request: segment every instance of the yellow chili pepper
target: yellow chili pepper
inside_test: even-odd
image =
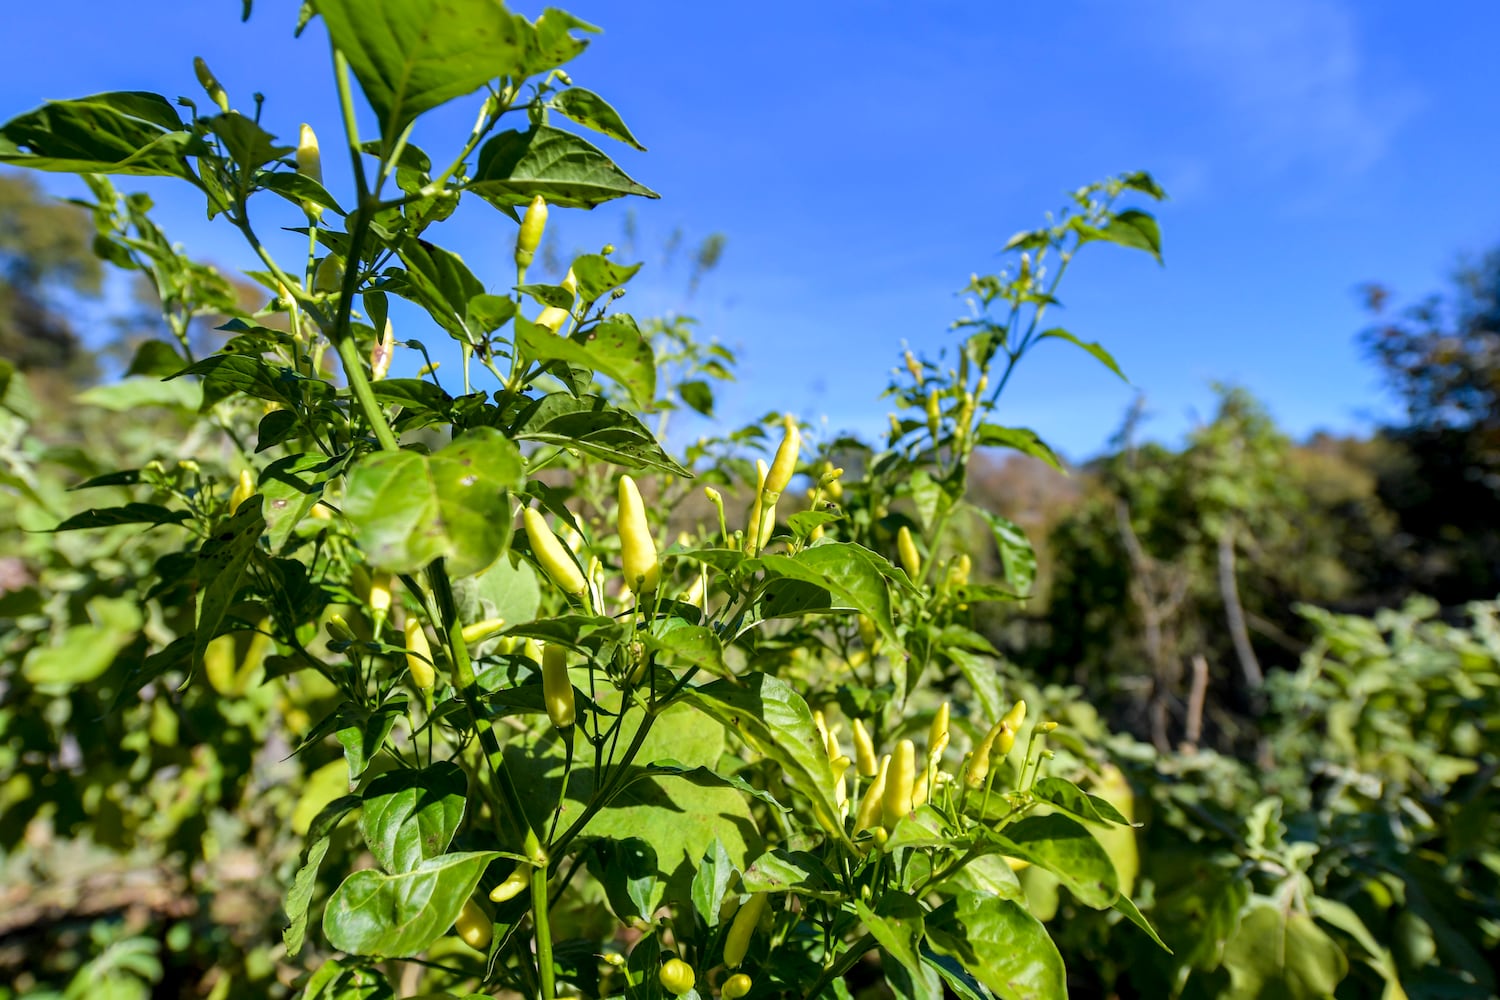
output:
[[[483,910],[473,899],[468,899],[454,925],[459,937],[469,946],[480,952],[487,952],[493,936],[493,924]]]
[[[728,978],[723,984],[720,995],[723,1000],[739,1000],[747,995],[752,988],[753,982],[747,974],[739,973]]]
[[[255,481],[249,470],[241,470],[235,487],[231,493],[229,500],[229,506],[231,514],[235,513],[242,504],[255,494]]]
[[[540,194],[533,198],[523,217],[517,239],[515,250],[515,261],[518,267],[523,268],[529,267],[540,244],[547,221],[548,211],[545,200]]]
[[[542,514],[533,508],[527,507],[522,509],[525,531],[533,553],[544,572],[553,583],[566,594],[573,596],[581,595],[587,588],[586,579],[569,551],[551,530]]]
[[[570,315],[570,311],[560,307],[546,306],[534,321],[535,325],[542,327],[555,334],[559,332],[560,328]]]
[[[491,890],[489,897],[492,902],[500,903],[510,900],[528,888],[530,881],[531,869],[529,865],[521,864],[501,883]]]
[[[408,651],[406,657],[408,668],[413,681],[419,689],[425,692],[434,689],[436,676],[435,669],[430,661],[431,655],[430,645],[421,621],[417,616],[411,615],[406,618],[404,629],[406,647]]]
[[[1009,725],[1014,732],[1019,733],[1026,717],[1027,707],[1024,700],[1018,700],[1007,714],[1002,717],[1002,722]]]
[[[758,551],[761,541],[759,534],[763,519],[762,515],[763,503],[769,468],[763,460],[756,460],[757,485],[747,521],[745,551],[753,555]]]
[[[370,578],[370,585],[368,597],[368,602],[371,609],[375,625],[374,631],[378,635],[385,621],[392,603],[391,582],[391,575],[387,573],[377,573]]]
[[[323,181],[320,151],[317,137],[310,125],[303,123],[300,127],[298,145],[295,154],[297,173],[321,185]],[[322,206],[305,199],[300,202],[303,211],[315,219],[321,218],[323,211]]]
[[[483,620],[464,626],[461,631],[461,637],[466,644],[472,644],[480,642],[493,636],[503,630],[506,623],[504,619],[498,617]]]
[[[892,756],[888,754],[881,759],[875,776],[862,799],[856,815],[854,830],[855,834],[876,825],[882,817],[883,802]]]
[[[205,61],[200,57],[194,57],[194,67],[198,80],[210,98],[221,111],[227,113],[230,109],[229,100],[223,87],[216,78]]]
[[[313,290],[319,293],[334,293],[340,291],[344,277],[344,261],[336,254],[330,253],[318,261],[314,271]]]
[[[904,357],[905,363],[917,386],[920,387],[924,384],[924,373],[922,367],[910,350],[906,350]]]
[[[387,377],[393,359],[395,342],[393,326],[388,318],[385,323],[384,330],[381,338],[372,345],[370,360],[372,381],[379,381]]]
[[[897,543],[899,561],[911,580],[916,581],[919,575],[921,566],[921,558],[908,526],[902,525],[898,532]]]
[[[618,493],[618,526],[621,542],[621,558],[627,586],[638,596],[653,593],[659,584],[660,564],[640,493],[633,479],[626,474],[620,478]]]
[[[784,435],[771,464],[762,489],[779,495],[785,489],[796,470],[800,447],[800,430],[794,418],[788,413],[784,419]]]
[[[931,393],[926,400],[926,412],[928,428],[935,441],[939,437],[941,426],[941,404],[937,393]]]
[[[888,828],[894,827],[897,822],[908,815],[913,810],[913,794],[916,777],[916,763],[915,746],[911,740],[901,740],[896,746],[886,780],[882,804],[882,824]]]
[[[730,969],[735,969],[743,962],[756,928],[768,904],[768,899],[765,893],[754,893],[738,910],[726,935],[723,953],[724,965]]]
[[[661,984],[667,991],[675,996],[682,996],[693,990],[696,979],[693,969],[685,962],[680,959],[673,958],[662,964],[660,968],[658,977]]]
[[[858,774],[867,778],[874,777],[878,771],[878,765],[872,740],[867,730],[861,720],[855,719],[852,725],[855,754],[855,764]]]
[[[549,718],[558,729],[565,729],[573,725],[576,717],[574,691],[567,670],[565,647],[549,643],[544,648],[542,666],[542,676],[544,700]]]
[[[930,755],[939,744],[946,746],[948,741],[950,714],[950,703],[945,701],[936,712],[929,728],[928,749]]]

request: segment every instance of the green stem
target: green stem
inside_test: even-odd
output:
[[[816,1000],[824,989],[831,985],[834,981],[844,975],[866,954],[878,946],[877,940],[871,934],[866,934],[852,945],[834,964],[827,969],[806,993],[808,1000]]]
[[[335,76],[345,130],[360,203],[364,202],[369,191],[360,145],[358,128],[355,113],[347,59],[342,52],[334,47]],[[351,260],[357,260],[356,256],[351,253]]]
[[[537,963],[540,980],[540,1000],[555,1000],[555,980],[547,887],[549,866],[540,866],[531,869],[531,888],[533,919],[536,942]]]

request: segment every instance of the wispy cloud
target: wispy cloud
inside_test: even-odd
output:
[[[1420,95],[1410,83],[1391,79],[1370,66],[1354,4],[1337,0],[1162,0],[1161,40],[1193,76],[1200,78],[1225,105],[1232,126],[1241,132],[1245,152],[1274,172],[1297,168],[1316,168],[1338,177],[1363,173],[1387,155],[1403,125],[1421,104]]]

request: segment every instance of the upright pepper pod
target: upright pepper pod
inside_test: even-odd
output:
[[[784,419],[784,435],[772,461],[762,489],[779,495],[789,483],[796,470],[800,447],[800,430],[795,419],[788,413]]]
[[[1001,721],[1009,726],[1014,732],[1018,734],[1026,718],[1027,708],[1025,700],[1017,700],[1010,711],[1003,716]]]
[[[567,595],[576,596],[583,594],[587,587],[587,581],[571,554],[550,528],[542,514],[533,508],[525,507],[522,513],[525,532],[533,553],[544,572],[553,583]]]
[[[243,503],[255,494],[255,481],[249,470],[240,470],[236,485],[232,491],[229,500],[229,507],[232,516]]]
[[[746,526],[745,552],[752,555],[756,554],[762,542],[760,535],[760,528],[763,521],[763,510],[769,467],[764,461],[758,459],[756,463],[757,475],[757,483]]]
[[[405,621],[404,633],[407,652],[406,657],[408,668],[413,681],[419,689],[425,692],[432,690],[435,685],[436,674],[431,659],[430,645],[420,618],[410,614]]]
[[[533,198],[523,216],[515,248],[515,261],[519,269],[529,267],[541,242],[548,216],[548,209],[544,196],[538,195]]]
[[[936,712],[929,728],[928,741],[928,751],[930,755],[939,745],[946,746],[949,738],[950,708],[950,703],[945,701],[940,706]]]
[[[723,960],[726,968],[733,969],[738,968],[748,953],[748,948],[760,919],[768,904],[768,898],[764,892],[754,893],[737,911],[726,935],[723,951]]]
[[[921,558],[908,526],[902,525],[898,531],[897,542],[899,561],[911,580],[916,581],[919,577],[921,566]]]
[[[939,438],[941,427],[941,402],[936,392],[928,395],[926,399],[926,414],[928,428],[935,442]]]
[[[620,477],[618,492],[618,526],[621,543],[621,558],[627,586],[638,596],[654,593],[659,583],[660,575],[660,564],[641,496],[633,479],[626,474]]]
[[[852,724],[853,740],[855,751],[855,764],[858,774],[863,777],[870,778],[874,777],[878,771],[878,765],[872,740],[866,728],[860,719],[854,719]]]
[[[892,757],[888,754],[881,759],[875,776],[862,799],[856,815],[854,830],[855,834],[878,824],[882,817],[883,803]]]
[[[317,137],[310,125],[303,123],[300,127],[298,144],[295,154],[298,173],[321,186],[323,182],[320,151]],[[321,217],[323,210],[322,206],[304,198],[300,203],[305,213],[316,219]]]
[[[925,380],[923,369],[911,351],[907,350],[904,355],[905,364],[915,383],[919,388],[923,385]]]
[[[194,64],[195,73],[202,87],[220,111],[226,113],[230,111],[230,106],[226,91],[216,78],[208,66],[205,60],[200,57],[194,57]]]
[[[913,810],[913,795],[916,779],[916,757],[914,743],[910,740],[901,740],[896,746],[886,780],[882,804],[882,824],[889,829]]]
[[[385,322],[383,334],[372,346],[370,358],[371,368],[371,381],[379,381],[387,377],[393,359],[395,343],[393,327],[388,317]]]
[[[576,716],[574,690],[568,674],[565,647],[549,643],[543,648],[542,677],[544,700],[549,718],[558,729],[566,729],[574,724]]]

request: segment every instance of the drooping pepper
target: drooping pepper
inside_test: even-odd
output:
[[[405,621],[404,629],[407,665],[413,681],[419,689],[425,692],[434,689],[436,676],[432,662],[430,645],[420,618],[410,614]]]
[[[533,553],[544,572],[553,583],[567,595],[576,596],[583,594],[587,587],[586,579],[569,551],[551,530],[542,514],[533,508],[527,506],[523,511],[523,520],[526,534]]]
[[[240,470],[235,488],[231,493],[229,500],[229,506],[231,514],[237,512],[239,506],[255,494],[255,481],[249,470]]]
[[[565,729],[573,726],[576,716],[574,690],[568,674],[565,647],[550,643],[544,647],[542,666],[542,676],[544,700],[549,718],[558,729]]]
[[[459,937],[469,946],[480,952],[487,952],[493,935],[493,923],[480,906],[472,899],[467,899],[454,925]]]
[[[722,986],[720,995],[723,1000],[739,1000],[747,995],[752,988],[753,982],[749,976],[741,972],[728,978]]]
[[[205,60],[200,57],[194,57],[194,67],[198,80],[205,91],[221,112],[229,112],[230,106],[227,94],[208,66]]]
[[[627,585],[638,596],[654,593],[658,586],[660,577],[660,564],[642,499],[634,480],[628,474],[620,478],[618,493],[618,526],[621,543],[621,557]]]
[[[526,864],[519,864],[513,872],[490,892],[489,897],[492,902],[500,903],[510,900],[527,889],[530,883],[531,871],[531,866]]]
[[[768,904],[768,899],[765,893],[754,893],[737,911],[726,935],[723,953],[724,965],[730,969],[738,968],[745,958],[756,928]]]
[[[518,234],[515,250],[515,262],[519,268],[529,267],[540,244],[548,217],[548,211],[545,199],[540,195],[536,195],[533,199],[524,214]]]

